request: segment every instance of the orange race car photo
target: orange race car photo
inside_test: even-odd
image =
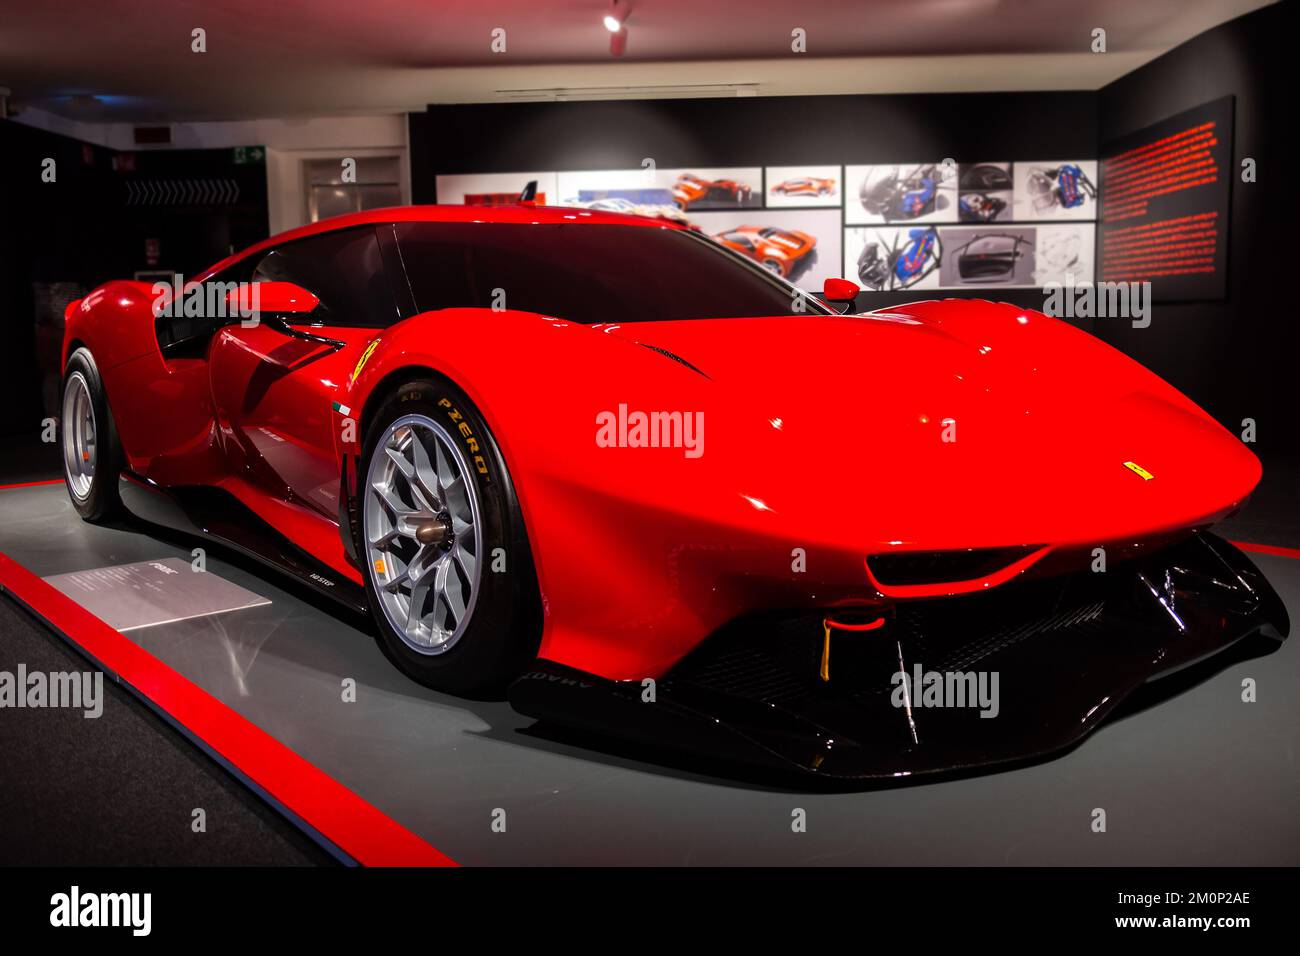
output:
[[[671,188],[671,195],[678,208],[685,210],[696,204],[706,203],[710,205],[727,206],[744,205],[748,203],[752,194],[752,186],[731,180],[708,180],[690,173],[686,173],[679,176],[677,183]]]
[[[828,196],[834,194],[836,187],[836,180],[832,178],[803,177],[786,180],[771,187],[771,192],[789,196]]]
[[[767,227],[745,225],[716,235],[712,238],[728,248],[753,260],[773,273],[789,279],[797,267],[811,263],[811,256],[817,241],[815,237],[803,232]]]

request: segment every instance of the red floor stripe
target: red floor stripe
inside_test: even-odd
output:
[[[106,669],[130,685],[264,790],[359,863],[383,866],[455,866],[455,862],[117,631],[9,557],[0,552],[0,589],[7,590]]]
[[[1292,558],[1300,559],[1300,549],[1291,548],[1239,541],[1231,541],[1231,543],[1243,551]]]
[[[49,479],[0,485],[0,490],[5,490],[15,488],[33,487],[65,483],[61,477],[54,479]]]

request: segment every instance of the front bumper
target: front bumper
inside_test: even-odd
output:
[[[721,765],[748,764],[828,778],[865,779],[954,771],[1039,757],[1072,745],[1090,733],[1126,698],[1147,684],[1224,652],[1245,637],[1260,636],[1251,654],[1274,650],[1290,631],[1286,608],[1248,557],[1222,539],[1203,533],[1101,573],[1086,572],[1009,584],[975,595],[900,603],[887,627],[861,634],[834,635],[829,682],[818,677],[824,638],[819,610],[741,619],[719,630],[654,684],[653,701],[641,681],[613,681],[543,660],[513,683],[509,701],[523,715],[704,755]],[[901,689],[900,675],[938,674],[949,690],[935,695],[931,677]],[[953,691],[970,690],[964,703]]]

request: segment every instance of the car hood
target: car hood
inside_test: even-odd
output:
[[[708,425],[707,484],[785,521],[794,537],[804,528],[836,528],[836,535],[876,551],[1054,544],[1088,545],[1145,539],[1157,533],[1211,523],[1240,506],[1260,479],[1259,461],[1240,441],[1167,383],[1094,337],[1048,316],[1003,304],[951,300],[856,316],[819,315],[645,323],[614,329],[613,335],[668,352],[698,371],[680,363],[664,376],[708,377],[698,394]]]

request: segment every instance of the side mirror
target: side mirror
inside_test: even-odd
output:
[[[226,299],[229,314],[244,316],[256,316],[259,322],[284,335],[336,348],[345,347],[347,343],[295,328],[289,324],[288,317],[306,317],[318,307],[320,301],[315,294],[293,283],[284,281],[266,281],[254,283],[241,283],[238,288],[228,293]]]
[[[313,312],[319,303],[318,296],[293,283],[282,281],[266,281],[253,283],[241,283],[226,296],[227,306],[241,316],[256,313],[305,315]]]
[[[861,289],[858,285],[848,279],[829,277],[824,280],[823,297],[827,302],[847,305],[846,312],[852,308]]]

